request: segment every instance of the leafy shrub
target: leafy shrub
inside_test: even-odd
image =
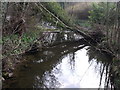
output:
[[[89,10],[90,15],[89,18],[91,23],[104,24],[107,22],[107,23],[112,24],[114,23],[112,22],[116,22],[116,18],[117,20],[116,16],[117,17],[116,15],[119,15],[120,18],[120,14],[116,14],[117,10],[116,4],[117,5],[116,3],[110,3],[106,2],[108,3],[102,2],[97,4],[95,3],[94,3],[92,8],[93,8],[90,12]]]

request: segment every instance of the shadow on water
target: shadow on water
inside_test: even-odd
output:
[[[12,79],[8,80],[7,81],[6,85],[4,85],[5,87],[14,88],[96,88],[113,87],[112,84],[112,74],[110,74],[111,72],[111,63],[113,62],[110,62],[112,57],[109,56],[96,50],[92,47],[81,44],[77,42],[71,42],[67,43],[64,43],[57,45],[53,47],[46,48],[43,50],[37,53],[30,55],[27,54],[23,56],[23,60],[24,59],[27,61],[18,66],[15,72],[14,76]]]

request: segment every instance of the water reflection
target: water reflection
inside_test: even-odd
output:
[[[8,87],[29,88],[95,88],[104,87],[105,80],[108,81],[108,79],[104,77],[109,75],[107,74],[106,74],[108,67],[109,69],[109,64],[101,62],[101,63],[97,61],[98,57],[96,51],[89,47],[85,47],[85,45],[80,45],[80,43],[76,42],[72,43],[64,44],[57,45],[57,46],[45,49],[44,50],[33,55],[25,55],[24,58],[27,62],[23,64],[18,68],[17,69],[15,73],[15,79],[10,81]],[[108,65],[107,67],[105,66]]]
[[[101,86],[102,80],[104,80],[104,87],[107,88],[114,88],[114,85],[113,80],[114,82],[113,78],[115,77],[112,68],[113,70],[113,59],[112,61],[113,57],[112,56],[105,52],[102,52],[98,50],[93,47],[89,47],[88,50],[87,55],[88,53],[89,59],[90,62],[94,60],[95,59],[97,64],[96,67],[97,68],[96,71],[100,73],[100,82],[99,86]],[[98,66],[98,65],[100,65],[99,69]]]

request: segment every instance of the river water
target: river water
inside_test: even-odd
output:
[[[101,81],[100,80],[101,76],[100,71],[101,63],[97,63],[96,59],[89,60],[90,56],[89,57],[88,50],[89,46],[80,45],[78,42],[71,42],[73,43],[63,44],[57,45],[53,47],[47,48],[37,53],[24,55],[23,59],[27,60],[15,70],[15,77],[11,79],[8,82],[8,86],[6,87],[17,88],[95,88],[104,87],[105,73],[103,73],[102,77],[102,81]],[[100,81],[102,86],[98,86],[100,85]]]

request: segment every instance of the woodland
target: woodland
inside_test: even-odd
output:
[[[78,43],[82,43],[86,46],[91,46],[92,49],[94,49],[94,52],[90,51],[87,53],[92,54],[98,52],[107,56],[108,57],[106,61],[100,56],[96,57],[94,56],[88,57],[97,59],[97,61],[103,63],[103,66],[102,71],[107,70],[105,71],[109,73],[107,74],[106,75],[106,83],[105,87],[109,87],[109,83],[111,84],[111,88],[116,88],[116,90],[120,90],[120,2],[78,2],[80,3],[72,2],[20,2],[0,2],[1,6],[0,16],[1,24],[2,37],[0,39],[0,43],[2,46],[1,52],[2,52],[0,56],[2,64],[2,74],[1,79],[3,83],[7,83],[5,81],[12,77],[13,73],[14,75],[14,70],[20,63],[24,61],[23,59],[22,61],[16,56],[21,55],[28,53],[31,54],[41,51],[45,48],[57,45],[65,42],[59,42],[54,44],[54,38],[58,38],[59,40],[63,36],[59,37],[51,36],[52,40],[53,41],[45,40],[46,37],[51,35],[49,34],[53,32],[55,33],[59,33],[67,31],[70,32],[77,34],[83,37],[83,39],[78,40]],[[72,36],[70,36],[68,41],[73,41]],[[103,72],[101,72],[102,76]]]

